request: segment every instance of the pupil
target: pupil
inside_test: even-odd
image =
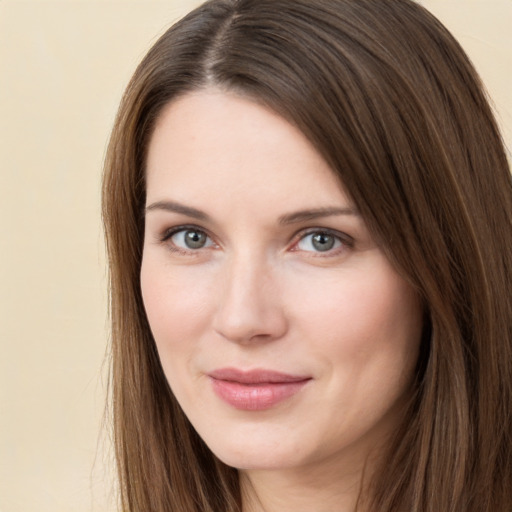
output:
[[[194,249],[200,248],[204,246],[206,241],[206,235],[203,233],[195,231],[187,231],[185,235],[185,242],[188,247]]]
[[[320,233],[313,236],[312,241],[314,247],[319,251],[327,251],[331,249],[334,245],[335,240],[331,235],[325,234]]]

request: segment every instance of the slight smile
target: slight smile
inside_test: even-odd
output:
[[[308,376],[296,376],[270,370],[260,369],[245,371],[232,368],[217,369],[209,374],[213,389],[217,396],[236,409],[251,411],[260,411],[268,409],[298,393],[312,378]]]

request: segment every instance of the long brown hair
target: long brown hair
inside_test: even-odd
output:
[[[424,336],[408,411],[386,458],[386,470],[377,474],[370,488],[370,509],[382,512],[501,512],[512,510],[512,185],[503,145],[478,76],[458,43],[432,15],[410,0],[210,0],[184,18],[162,36],[139,65],[125,93],[112,134],[106,160],[103,190],[103,210],[110,269],[112,333],[112,396],[115,443],[124,512],[240,512],[241,502],[237,471],[221,463],[202,442],[179,407],[165,379],[145,315],[139,282],[144,224],[142,212],[145,200],[145,154],[153,127],[163,107],[181,94],[211,86],[242,94],[273,109],[303,131],[337,174],[398,271],[417,289],[426,306]]]

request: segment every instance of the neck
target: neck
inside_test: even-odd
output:
[[[246,470],[240,471],[240,482],[242,493],[242,512],[296,512],[300,511],[331,512],[356,512],[356,506],[361,500],[363,484],[363,476],[368,468],[358,467],[352,467],[341,472],[339,467],[328,464],[320,468],[308,467],[290,469],[268,470]]]

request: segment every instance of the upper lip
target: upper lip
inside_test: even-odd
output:
[[[289,383],[305,381],[310,379],[310,376],[289,374],[267,369],[260,369],[244,370],[233,368],[223,368],[212,371],[208,375],[212,378],[219,380],[229,381],[244,384],[280,383]]]

